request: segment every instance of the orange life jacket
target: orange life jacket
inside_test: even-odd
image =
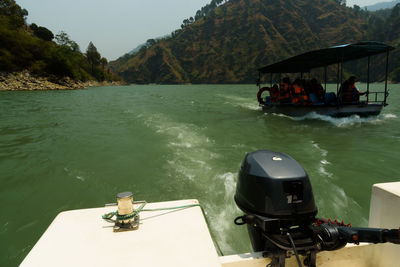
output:
[[[294,104],[300,104],[298,103],[307,104],[308,100],[308,96],[305,91],[303,87],[297,84],[293,84],[293,88],[292,101]]]
[[[307,105],[305,104],[311,104],[309,102],[309,98],[307,94],[304,92],[304,94],[302,96],[303,104]]]
[[[294,85],[292,86],[294,90],[293,90],[295,95],[299,95],[301,94],[303,90],[302,87],[296,84],[292,84]]]

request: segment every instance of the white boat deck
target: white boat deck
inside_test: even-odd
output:
[[[183,209],[168,211],[140,212],[140,228],[135,231],[113,233],[113,224],[107,222],[102,219],[103,214],[116,211],[117,207],[106,207],[62,212],[58,215],[22,263],[21,266],[71,266],[173,266],[177,267],[182,266],[214,267],[221,266],[209,232],[200,207],[194,207]],[[151,209],[171,207],[194,204],[198,200],[182,200],[176,201],[147,204],[145,208]]]
[[[251,266],[256,267],[265,267],[271,260],[262,257],[261,253],[252,253],[218,257],[200,206],[169,211],[142,212],[139,230],[119,233],[113,232],[113,224],[100,219],[103,214],[116,211],[117,207],[107,207],[63,212],[58,215],[24,260],[20,266],[108,266],[149,266],[178,267],[182,266],[233,267]],[[336,251],[325,251],[317,254],[317,266],[324,267],[350,266],[355,267],[369,266],[380,267],[400,267],[400,262],[397,257],[400,253],[400,245],[388,244],[373,245],[362,243],[359,247],[351,245]],[[400,182],[374,185],[372,192],[370,216],[370,227],[395,228],[400,227]],[[153,209],[195,204],[198,200],[182,200],[147,204],[145,208]],[[285,262],[287,267],[298,266],[293,256]]]

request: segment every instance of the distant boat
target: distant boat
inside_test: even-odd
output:
[[[303,116],[311,112],[323,115],[338,117],[343,117],[357,115],[362,117],[379,115],[383,107],[387,106],[388,88],[388,66],[389,52],[396,48],[380,42],[360,42],[358,43],[341,45],[313,51],[298,55],[276,63],[258,69],[259,73],[259,79],[257,83],[259,87],[257,97],[260,105],[264,111],[283,114],[291,116]],[[304,73],[309,73],[312,69],[324,67],[325,88],[319,85],[323,89],[322,96],[318,98],[314,93],[304,94],[308,100],[302,103],[295,103],[293,93],[285,99],[282,98],[282,74],[287,74],[300,73],[302,78]],[[360,101],[357,99],[350,101],[344,102],[339,87],[343,80],[343,63],[362,58],[368,58],[367,83],[367,97],[366,101]],[[385,86],[384,90],[371,92],[369,89],[370,79],[370,56],[386,53],[386,67]],[[337,92],[326,92],[326,74],[327,66],[337,64]],[[260,83],[261,77],[266,74],[270,74],[270,87],[262,87]],[[279,85],[272,86],[272,74],[279,74]],[[270,91],[270,96],[264,98],[260,95],[265,91]]]

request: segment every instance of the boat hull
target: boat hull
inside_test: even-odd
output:
[[[362,103],[358,104],[353,104],[338,106],[329,106],[325,105],[321,106],[295,106],[290,104],[286,105],[261,105],[264,111],[271,113],[275,113],[287,115],[293,117],[301,117],[313,112],[322,115],[334,117],[346,117],[354,115],[357,115],[361,117],[375,116],[379,115],[383,107],[383,104],[373,104]]]

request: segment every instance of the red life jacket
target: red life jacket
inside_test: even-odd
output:
[[[302,92],[301,86],[297,84],[293,84],[292,87],[293,88],[292,95],[292,103],[294,104],[296,104],[300,103],[301,99],[301,90]]]
[[[270,90],[271,103],[272,102],[274,103],[279,101],[279,97],[280,93],[279,92],[279,88],[275,87],[272,87]]]
[[[344,102],[352,102],[354,99],[354,95],[353,95],[356,88],[355,84],[350,84],[344,88],[342,100]]]

